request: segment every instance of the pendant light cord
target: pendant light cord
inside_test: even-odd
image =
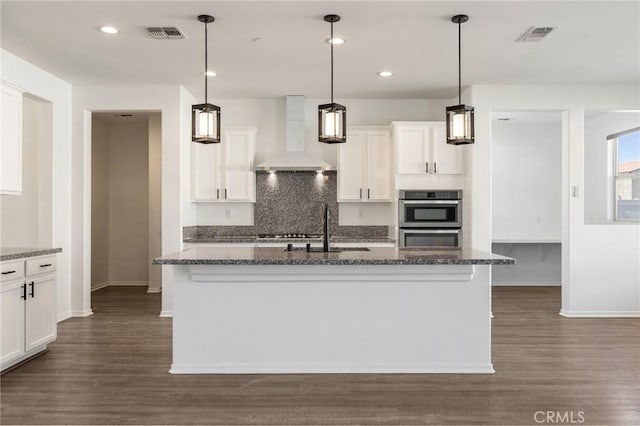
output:
[[[207,100],[208,88],[208,78],[207,74],[208,68],[208,39],[207,22],[205,22],[205,70],[204,74],[205,86],[205,104],[207,104],[208,98]]]
[[[458,72],[459,94],[459,102],[460,106],[462,104],[461,99],[461,22],[458,22]]]
[[[331,103],[334,103],[334,94],[333,90],[334,84],[334,67],[333,63],[334,59],[334,54],[333,49],[334,49],[333,28],[333,22],[330,23],[331,27],[330,43],[331,53]]]

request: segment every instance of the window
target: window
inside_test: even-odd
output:
[[[614,198],[615,221],[640,221],[640,127],[637,128],[631,129],[608,136],[607,139],[613,141],[614,163],[614,186],[613,190]]]

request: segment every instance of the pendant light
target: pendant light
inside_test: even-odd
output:
[[[201,104],[192,105],[192,141],[195,142],[205,144],[220,143],[220,122],[221,108],[207,102],[208,77],[206,73],[208,70],[207,51],[208,43],[207,24],[214,22],[214,17],[209,15],[199,15],[197,20],[205,24],[205,68],[204,72],[205,88],[205,102]]]
[[[324,20],[330,23],[331,27],[331,35],[329,40],[331,51],[331,103],[327,104],[319,105],[318,110],[318,137],[320,142],[331,144],[338,143],[346,143],[346,107],[340,104],[334,103],[333,92],[333,51],[334,47],[333,36],[333,23],[340,21],[340,16],[334,14],[324,15]]]
[[[458,76],[459,104],[454,106],[446,107],[446,113],[447,143],[455,145],[470,144],[474,144],[474,108],[469,105],[462,104],[461,97],[461,24],[469,20],[468,15],[456,15],[452,17],[451,21],[458,25]]]

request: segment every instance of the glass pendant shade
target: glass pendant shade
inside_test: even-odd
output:
[[[342,105],[334,103],[319,105],[318,110],[318,137],[320,142],[332,144],[335,143],[346,143],[346,107]]]
[[[220,107],[206,103],[204,104],[192,105],[192,141],[205,144],[220,143]]]
[[[472,106],[461,104],[462,105],[451,106],[446,108],[446,115],[447,143],[455,145],[472,144],[475,142],[474,135],[474,109]]]

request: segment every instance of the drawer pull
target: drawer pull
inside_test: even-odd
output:
[[[10,271],[8,271],[2,272],[2,275],[6,275],[11,274],[17,272],[14,270]]]
[[[50,263],[46,264],[40,265],[41,268],[46,267],[53,266],[51,265],[53,264]]]

